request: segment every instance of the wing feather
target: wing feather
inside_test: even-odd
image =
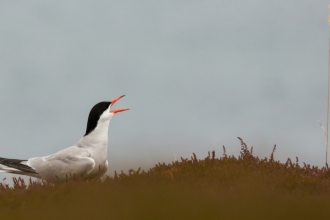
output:
[[[79,177],[84,177],[90,173],[94,169],[95,165],[95,161],[91,158],[91,154],[88,150],[80,148],[74,146],[60,151],[55,154],[44,157],[40,157],[32,158],[27,161],[27,165],[32,167],[41,177],[43,179],[54,179],[52,178],[63,180],[70,176],[75,175]]]

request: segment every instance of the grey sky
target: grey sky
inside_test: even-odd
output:
[[[259,0],[179,1],[1,1],[0,11],[0,156],[23,159],[35,156],[47,155],[74,144],[84,134],[87,117],[91,107],[99,101],[110,100],[122,94],[128,94],[115,107],[131,107],[130,111],[116,115],[110,124],[109,141],[109,171],[140,167],[147,168],[159,161],[169,162],[174,159],[173,152],[178,157],[190,157],[193,151],[201,158],[206,157],[207,151],[216,150],[218,157],[222,152],[222,145],[226,146],[228,154],[238,155],[240,144],[236,137],[240,136],[249,146],[253,145],[255,154],[262,157],[269,156],[274,144],[278,144],[275,159],[283,160],[297,156],[302,161],[320,166],[324,164],[325,152],[325,136],[318,123],[319,118],[325,125],[326,107],[328,46],[329,30],[327,21],[328,1],[298,1],[290,0],[268,1]]]

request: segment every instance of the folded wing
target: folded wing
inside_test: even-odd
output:
[[[27,165],[31,167],[39,174],[42,179],[56,179],[63,180],[69,177],[74,175],[80,177],[85,177],[94,169],[95,165],[95,161],[91,158],[91,154],[88,150],[79,148],[79,147],[74,146],[60,151],[55,154],[43,157],[32,158],[27,161]]]

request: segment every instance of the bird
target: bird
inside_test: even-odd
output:
[[[73,176],[86,179],[94,179],[102,177],[106,173],[108,166],[107,156],[108,140],[108,130],[110,121],[115,114],[128,110],[130,108],[121,108],[113,110],[111,108],[116,102],[126,95],[122,95],[110,101],[105,101],[97,103],[90,111],[88,118],[86,129],[86,132],[80,140],[74,145],[47,156],[37,157],[26,159],[12,159],[0,157],[0,172],[16,174],[34,177],[47,181],[55,180],[63,181]]]

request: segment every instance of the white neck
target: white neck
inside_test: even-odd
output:
[[[107,152],[108,140],[108,131],[110,120],[99,120],[95,129],[87,135],[82,138],[78,141],[76,145],[79,147],[83,148],[87,148],[94,149],[98,151],[102,151],[105,153]]]

